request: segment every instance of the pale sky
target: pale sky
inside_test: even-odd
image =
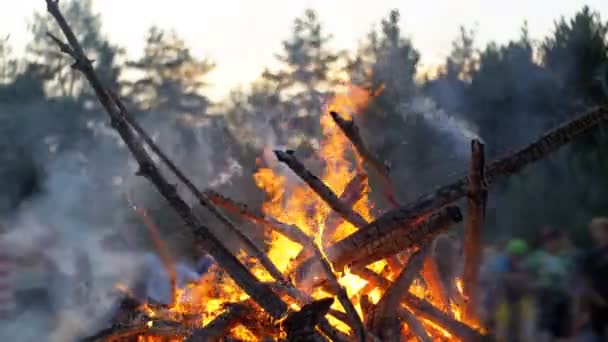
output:
[[[452,41],[456,36],[460,25],[477,28],[477,45],[484,45],[489,41],[503,42],[518,37],[523,20],[527,20],[532,38],[540,38],[552,30],[554,21],[561,16],[569,17],[586,4],[601,14],[604,21],[608,20],[608,0],[433,0],[419,1],[401,0],[227,0],[216,1],[194,0],[94,0],[95,9],[102,14],[104,31],[112,41],[126,48],[131,56],[138,56],[142,49],[146,30],[152,25],[174,29],[185,39],[196,55],[211,57],[218,65],[209,80],[212,84],[210,94],[214,100],[220,100],[231,88],[247,84],[258,77],[263,68],[275,64],[274,54],[281,50],[281,40],[288,37],[293,20],[308,7],[316,9],[325,25],[326,31],[334,35],[333,46],[342,49],[353,49],[369,30],[395,7],[401,11],[403,31],[413,40],[415,46],[421,53],[423,66],[437,64],[449,53]],[[0,0],[0,38],[10,34],[10,40],[16,51],[20,51],[28,38],[27,24],[35,10],[45,11],[45,0]]]

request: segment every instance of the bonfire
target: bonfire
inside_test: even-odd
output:
[[[163,306],[126,299],[112,326],[91,336],[87,340],[116,341],[478,341],[491,339],[491,334],[482,326],[477,310],[477,283],[487,188],[499,178],[513,174],[608,120],[608,108],[596,108],[549,132],[527,146],[485,165],[483,143],[471,141],[471,156],[467,174],[454,183],[446,185],[410,204],[400,204],[393,187],[389,167],[366,144],[359,132],[360,113],[376,93],[352,85],[328,101],[320,118],[322,137],[316,156],[323,166],[318,177],[291,151],[273,151],[278,163],[261,165],[252,177],[269,198],[260,209],[252,208],[210,190],[200,191],[162,151],[129,113],[119,98],[101,83],[78,41],[57,6],[57,0],[46,0],[48,10],[58,23],[68,42],[51,36],[62,51],[75,59],[73,67],[87,78],[110,117],[112,126],[119,134],[140,166],[138,174],[149,180],[194,233],[196,244],[215,259],[216,264],[199,282],[182,289],[176,288],[173,267],[168,257],[162,257],[168,272],[172,276],[173,299],[171,304]],[[228,229],[237,235],[243,247],[238,255],[232,254],[192,211],[173,185],[168,182],[154,160],[158,160],[183,183],[186,189]],[[440,236],[463,220],[465,226],[463,267],[462,275],[445,280],[438,271],[435,243]],[[263,227],[269,236],[267,249],[262,249],[227,216],[227,212]],[[391,206],[377,217],[372,216],[368,171],[380,180],[381,192]],[[161,257],[168,254],[144,210],[134,206],[153,236]],[[465,197],[465,216],[455,203]],[[292,175],[299,177],[301,182],[289,181]],[[278,168],[280,162],[288,168]]]

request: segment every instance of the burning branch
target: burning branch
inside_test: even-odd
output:
[[[243,303],[238,303],[234,304],[230,304],[223,313],[219,315],[203,328],[194,330],[191,336],[187,340],[187,342],[220,341],[233,327],[237,325],[240,319],[251,311],[251,307]]]
[[[408,292],[412,282],[422,267],[423,262],[431,247],[427,246],[418,251],[411,256],[408,262],[394,282],[390,285],[377,305],[370,324],[372,331],[384,340],[389,340],[393,336],[400,336],[400,324],[395,314],[404,296]]]
[[[494,161],[485,168],[485,183],[488,187],[500,178],[517,173],[526,166],[543,158],[580,136],[608,121],[608,107],[602,106],[590,110],[546,133],[537,140],[517,151]],[[468,191],[468,177],[463,177],[455,182],[441,187],[432,193],[422,196],[414,202],[399,208],[394,209],[415,217],[426,214],[458,200],[467,195]],[[359,231],[354,234],[365,235],[369,232]]]
[[[184,221],[193,231],[197,241],[202,247],[214,257],[217,262],[243,290],[271,315],[276,318],[282,318],[287,311],[287,305],[275,294],[268,288],[262,285],[240,261],[234,256],[228,250],[193,213],[188,204],[180,197],[175,187],[164,178],[141,142],[142,136],[136,136],[131,129],[132,126],[127,118],[129,115],[121,101],[106,89],[95,72],[91,62],[86,56],[80,44],[59,9],[57,0],[46,0],[48,12],[54,17],[68,41],[67,45],[59,39],[49,34],[62,51],[74,59],[73,67],[85,76],[94,90],[99,100],[111,119],[111,125],[121,137],[139,164],[138,175],[143,176],[150,181]]]
[[[455,320],[444,312],[434,306],[426,300],[418,297],[407,291],[402,302],[411,311],[415,313],[417,317],[422,317],[440,326],[440,327],[463,341],[479,341],[484,340],[484,336],[464,323]],[[382,289],[386,290],[391,286],[391,282],[387,279],[366,268],[353,269],[353,273],[369,282],[372,282]]]
[[[343,203],[351,208],[363,197],[367,179],[367,175],[362,173],[358,173],[349,181],[339,199]],[[331,211],[326,217],[322,233],[322,245],[324,248],[329,245],[336,230],[343,220],[342,216],[335,211]]]
[[[283,223],[273,218],[264,215],[255,211],[245,204],[239,203],[212,190],[206,190],[205,193],[212,202],[216,205],[223,208],[228,211],[241,216],[253,222],[273,230],[283,235],[290,240],[304,246],[308,244],[309,240],[308,236],[299,228],[296,226]]]
[[[421,274],[429,290],[432,297],[440,303],[441,308],[445,309],[449,309],[449,296],[447,291],[446,286],[440,277],[436,259],[435,251],[433,247],[433,252],[428,254],[425,260],[423,265]]]
[[[311,242],[311,247],[316,258],[320,263],[329,281],[331,286],[336,293],[339,301],[345,310],[349,318],[350,323],[353,330],[357,335],[360,342],[365,342],[366,333],[361,320],[354,306],[350,300],[346,291],[339,283],[332,266],[318,246],[313,242]]]
[[[341,269],[348,265],[352,268],[361,267],[411,248],[426,244],[439,234],[448,230],[450,226],[461,221],[462,216],[458,207],[449,206],[426,217],[414,220],[408,217],[401,217],[397,216],[389,217],[384,216],[371,223],[365,230],[374,234],[360,238],[356,233],[330,246],[326,251],[327,257],[337,269]],[[309,274],[316,274],[317,265],[312,259],[303,263],[296,271],[296,282],[298,283],[305,279]],[[385,231],[393,226],[403,227],[402,229]],[[415,221],[414,227],[409,225]],[[358,239],[351,239],[354,235]]]
[[[421,342],[431,342],[432,340],[428,335],[424,327],[415,315],[410,311],[406,308],[400,307],[396,309],[400,319],[404,321],[408,326],[413,334]]]
[[[331,306],[334,302],[333,298],[327,298],[307,304],[298,312],[292,314],[286,319],[283,325],[287,333],[287,337],[289,341],[324,341],[316,336],[316,327],[329,311]]]
[[[306,182],[310,188],[314,190],[317,195],[323,199],[330,207],[341,215],[347,221],[351,223],[357,228],[361,228],[367,225],[367,221],[338,198],[334,192],[317,177],[305,168],[305,166],[293,155],[293,151],[289,151],[285,152],[281,151],[274,151],[279,161],[283,162],[291,168],[293,172],[297,174],[300,178]]]
[[[334,121],[340,128],[351,142],[355,148],[360,157],[372,167],[378,175],[380,179],[384,193],[388,201],[394,208],[399,206],[389,174],[389,169],[386,164],[381,162],[379,158],[372,153],[366,146],[359,132],[359,128],[355,123],[353,117],[349,120],[343,118],[336,112],[332,111],[330,114]]]
[[[465,320],[479,321],[476,314],[477,300],[477,286],[479,274],[479,269],[481,261],[481,251],[482,243],[481,238],[485,213],[487,194],[484,185],[484,144],[474,139],[471,144],[471,159],[468,179],[469,189],[467,200],[468,205],[465,223],[464,252],[464,267],[463,272],[464,294],[466,301],[464,309],[464,316]]]

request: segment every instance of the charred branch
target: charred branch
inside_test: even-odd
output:
[[[283,325],[289,341],[298,341],[305,342],[309,341],[313,342],[320,341],[324,341],[316,334],[316,327],[329,311],[331,306],[334,302],[333,298],[327,298],[304,305],[300,311],[293,313],[285,320]]]
[[[461,221],[462,216],[458,207],[449,206],[432,214],[425,218],[418,218],[416,223],[412,228],[409,223],[415,223],[408,217],[393,216],[389,218],[384,216],[373,222],[365,229],[370,235],[361,236],[354,234],[330,246],[326,251],[327,258],[333,263],[334,267],[341,269],[347,266],[354,268],[361,267],[403,251],[413,247],[418,247],[429,243],[439,234],[448,230],[450,226]],[[296,283],[302,282],[310,275],[319,273],[319,265],[311,259],[302,264],[296,271]],[[401,226],[401,229],[385,232],[393,226]]]
[[[289,151],[285,152],[281,151],[275,151],[278,160],[286,164],[295,173],[321,198],[328,204],[328,206],[340,214],[344,219],[352,224],[357,228],[361,228],[367,225],[367,221],[338,198],[336,194],[321,180],[313,174],[293,155],[293,151]]]
[[[330,114],[334,121],[352,143],[360,157],[373,168],[379,177],[382,185],[383,191],[389,203],[394,207],[399,207],[394,188],[390,179],[389,170],[388,166],[383,162],[367,148],[359,132],[359,129],[353,118],[349,120],[343,118],[336,112],[332,111]]]
[[[57,38],[53,38],[63,52],[71,56],[74,60],[73,67],[84,75],[94,90],[98,99],[111,119],[111,125],[121,137],[139,165],[138,174],[149,180],[193,232],[198,244],[215,258],[216,262],[224,269],[241,288],[265,310],[275,318],[282,318],[287,311],[287,305],[267,287],[263,286],[255,277],[210,231],[194,214],[189,206],[178,193],[174,185],[170,184],[160,171],[142,144],[142,136],[136,136],[132,130],[132,126],[127,119],[129,115],[121,101],[106,89],[95,72],[91,62],[86,56],[79,42],[60,11],[56,0],[46,0],[48,12],[53,16],[67,40],[67,45]]]
[[[230,330],[239,323],[239,320],[250,312],[251,308],[244,303],[236,303],[228,306],[225,311],[214,319],[203,328],[194,330],[192,334],[187,340],[187,342],[197,342],[210,341],[208,342],[220,341],[223,337],[227,335]]]
[[[367,179],[367,175],[362,173],[358,173],[349,181],[339,199],[342,203],[351,208],[363,197]],[[323,248],[327,247],[331,242],[331,240],[337,229],[343,221],[342,216],[335,211],[331,211],[326,217],[322,233],[322,244]]]
[[[426,258],[424,262],[421,274],[430,293],[431,297],[437,301],[440,305],[443,310],[449,308],[449,297],[446,285],[442,280],[439,273],[438,266],[436,260],[436,255],[434,250],[432,254],[431,252]]]
[[[506,155],[490,163],[485,169],[485,185],[490,186],[502,177],[509,176],[518,172],[528,165],[544,158],[561,147],[569,143],[578,137],[591,131],[608,120],[608,107],[602,106],[590,110],[546,133],[535,141],[515,152]],[[422,196],[414,202],[397,209],[395,209],[414,217],[426,214],[456,201],[466,196],[468,191],[468,177],[466,176],[453,183],[441,187],[432,193]],[[356,233],[363,235],[367,233],[361,231]],[[384,215],[391,215],[390,212]]]
[[[476,139],[471,142],[471,157],[468,180],[467,213],[465,220],[464,253],[464,263],[463,276],[465,304],[464,309],[464,319],[469,320],[478,321],[476,313],[477,301],[477,285],[481,260],[482,238],[482,232],[485,213],[487,194],[484,184],[484,145]]]
[[[420,342],[430,342],[432,341],[421,322],[418,319],[412,312],[407,309],[403,307],[400,307],[396,309],[400,319],[405,322],[412,333],[418,340]]]
[[[427,246],[414,253],[395,281],[390,285],[376,306],[370,325],[372,331],[384,341],[399,341],[401,334],[401,327],[395,314],[400,306],[400,303],[408,292],[412,282],[422,268],[422,265],[429,251],[430,247]]]
[[[401,303],[406,305],[409,310],[415,313],[416,316],[424,318],[439,325],[451,334],[464,341],[480,341],[486,338],[474,329],[465,324],[455,320],[450,316],[430,303],[426,299],[419,298],[409,292],[404,294],[403,300]],[[388,289],[391,285],[391,281],[366,268],[360,269],[353,269],[353,273],[369,282],[372,282],[382,289]]]

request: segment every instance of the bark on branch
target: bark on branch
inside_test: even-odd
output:
[[[608,122],[608,106],[602,106],[593,108],[573,119],[546,133],[535,141],[515,152],[506,155],[490,163],[485,169],[485,183],[488,187],[502,177],[509,176],[518,172],[526,166],[544,158],[581,135],[586,134],[600,125]],[[424,195],[415,201],[396,210],[414,217],[424,215],[456,201],[467,195],[468,189],[468,178],[466,176],[452,183],[441,187],[432,193]],[[360,231],[354,234],[366,235],[365,231]],[[389,211],[386,215],[392,215]]]
[[[467,200],[467,214],[465,218],[464,261],[463,277],[465,302],[464,311],[464,320],[478,322],[476,313],[477,303],[477,287],[481,260],[482,238],[482,232],[485,213],[487,193],[483,184],[485,167],[484,162],[485,157],[484,152],[484,145],[476,139],[471,142],[471,157],[468,180],[469,188]]]
[[[383,216],[364,229],[369,234],[364,236],[353,234],[326,249],[327,258],[333,263],[334,267],[341,270],[346,266],[353,268],[361,267],[411,248],[427,244],[439,234],[448,230],[450,226],[461,221],[462,216],[458,207],[449,206],[426,217],[413,219],[407,216],[394,215],[389,217]],[[313,260],[308,260],[301,265],[296,272],[296,283],[305,279],[310,275],[317,275],[319,271]]]
[[[387,288],[385,293],[377,304],[370,324],[372,331],[383,340],[388,340],[395,336],[400,336],[400,326],[396,318],[395,313],[400,306],[400,303],[408,292],[412,282],[421,269],[425,258],[429,251],[430,247],[426,246],[411,255],[408,262],[394,282]]]
[[[353,118],[349,120],[343,118],[336,112],[332,111],[330,114],[336,124],[344,133],[351,142],[362,159],[372,167],[379,177],[382,185],[383,191],[389,203],[394,207],[399,207],[394,188],[390,179],[389,170],[388,166],[383,162],[367,148],[359,132],[359,129]]]
[[[123,104],[105,88],[95,72],[90,60],[86,56],[79,42],[60,11],[56,0],[46,0],[48,12],[53,16],[67,39],[68,45],[57,38],[53,38],[62,51],[70,55],[75,60],[73,67],[85,76],[94,90],[99,100],[111,119],[111,125],[121,137],[140,166],[138,174],[149,180],[177,213],[192,230],[199,245],[215,258],[217,262],[245,292],[272,316],[276,318],[282,318],[287,311],[287,305],[267,287],[263,286],[253,275],[210,231],[194,214],[189,206],[181,197],[174,186],[165,179],[142,144],[142,136],[135,136],[127,119],[128,115]]]
[[[367,221],[339,199],[335,193],[317,177],[313,174],[293,155],[293,151],[289,151],[285,152],[281,151],[275,151],[278,160],[284,163],[304,181],[308,184],[308,186],[334,210],[340,214],[345,220],[351,223],[357,228],[361,228],[367,225]]]
[[[414,312],[417,317],[426,319],[439,325],[445,330],[463,341],[483,341],[485,337],[474,329],[463,323],[455,320],[453,318],[424,299],[419,298],[407,291],[401,304],[405,304],[410,311]],[[389,280],[366,268],[353,269],[352,272],[363,279],[372,282],[382,289],[388,289],[392,283]]]
[[[351,208],[363,197],[367,179],[367,175],[362,173],[358,173],[349,181],[339,199],[343,203]],[[323,248],[327,247],[331,242],[331,240],[337,229],[343,221],[342,216],[335,211],[331,211],[326,217],[322,233],[322,244]]]

